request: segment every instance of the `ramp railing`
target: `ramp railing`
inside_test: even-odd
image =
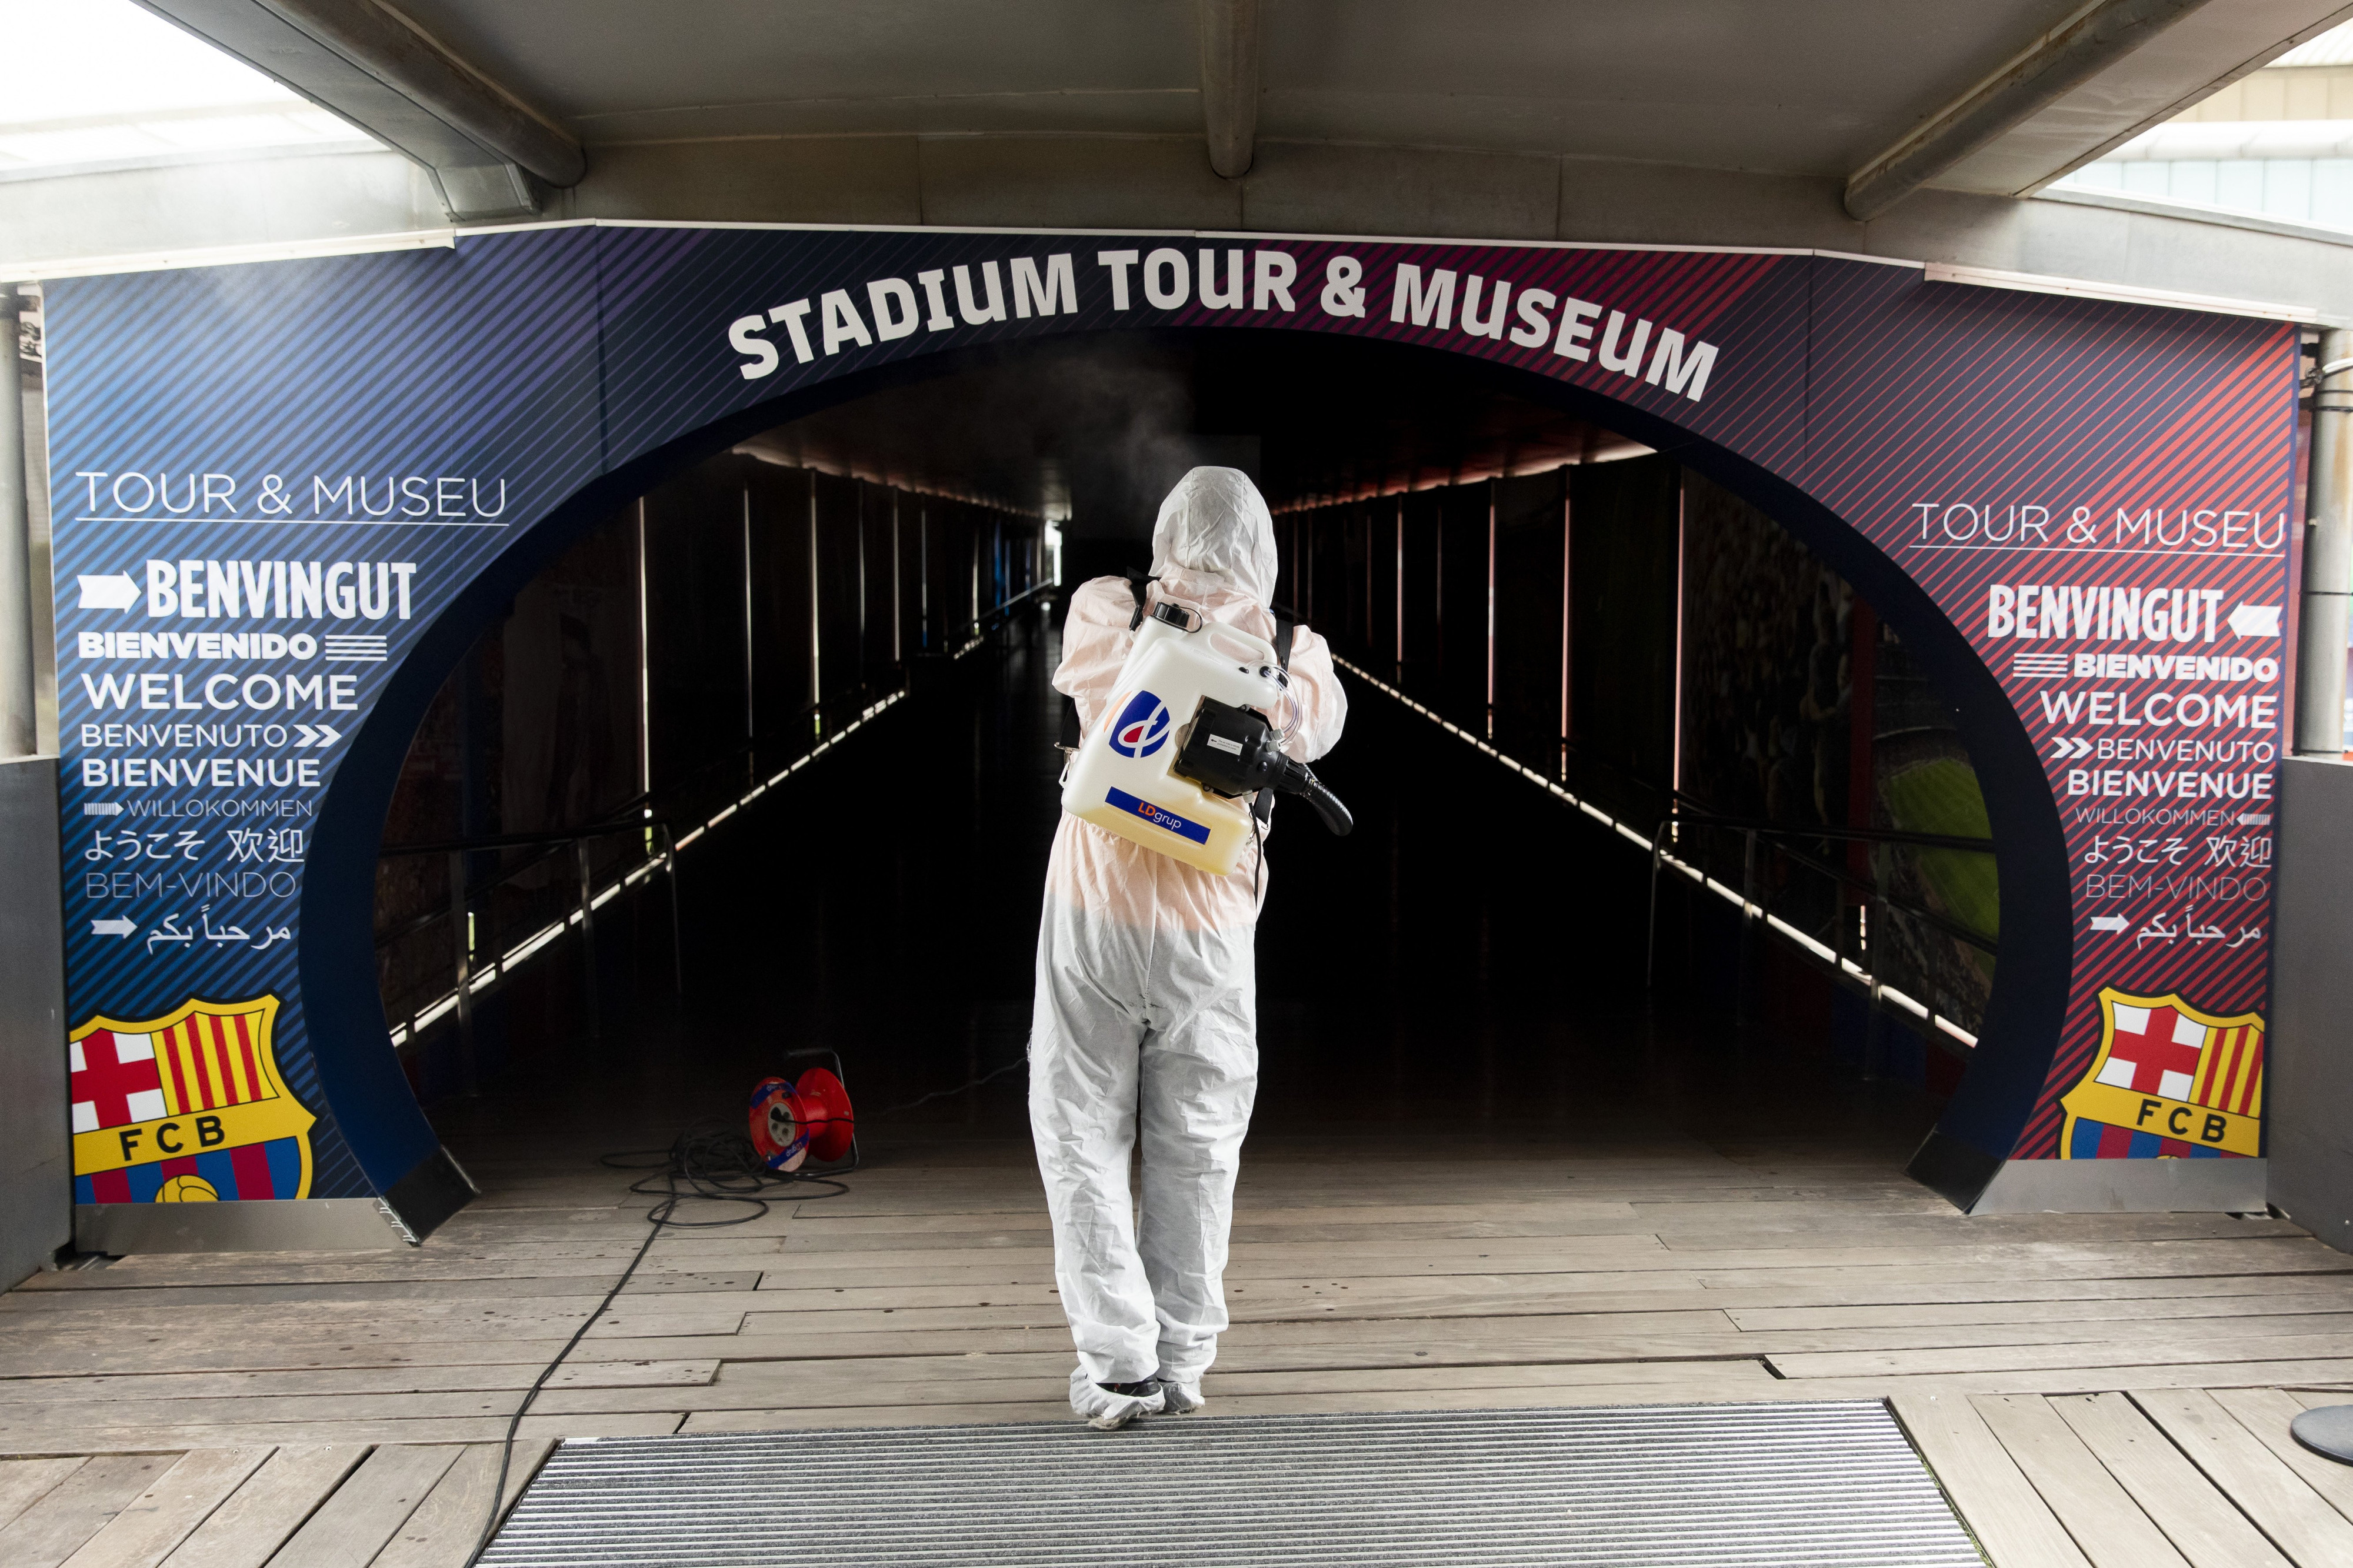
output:
[[[474,1001],[519,966],[570,931],[580,935],[586,1026],[592,1040],[598,1036],[600,1016],[596,940],[596,910],[659,874],[668,878],[673,985],[683,992],[683,952],[680,928],[675,842],[668,821],[637,815],[558,832],[505,835],[388,846],[380,858],[446,857],[448,896],[447,907],[427,910],[377,934],[378,952],[439,924],[446,924],[453,965],[451,989],[414,999],[405,1019],[391,1029],[396,1047],[454,1012],[463,1093],[474,1093],[480,1085],[473,1016]],[[501,892],[541,894],[558,889],[571,905],[547,915],[545,896],[520,900],[528,914],[525,931],[514,941],[502,941]],[[517,850],[534,850],[481,879],[471,875],[477,858]],[[625,843],[624,852],[599,868],[594,846],[617,837]],[[525,879],[537,879],[538,889],[522,889]]]
[[[1734,993],[1736,1024],[1746,1023],[1759,931],[1769,928],[1868,998],[1870,1012],[1862,1062],[1864,1077],[1876,1076],[1885,1009],[1897,1006],[1963,1047],[1974,1047],[1976,1036],[1930,1001],[1922,1001],[1890,984],[1890,954],[1898,914],[1993,959],[1999,956],[1998,938],[1897,890],[1892,856],[1847,856],[1843,863],[1809,852],[1802,846],[1840,844],[1991,857],[1992,839],[1886,828],[1797,824],[1680,809],[1661,821],[1651,841],[1651,861],[1645,974],[1646,988],[1656,984],[1659,893],[1662,874],[1672,872],[1735,904],[1740,913]],[[1827,882],[1833,896],[1831,917],[1811,932],[1775,910],[1794,879],[1774,875],[1780,867]],[[1711,870],[1710,848],[1728,838],[1738,841],[1741,880],[1736,890]]]

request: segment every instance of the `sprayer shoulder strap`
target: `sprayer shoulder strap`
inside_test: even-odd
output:
[[[1293,649],[1296,629],[1296,620],[1278,610],[1276,616],[1276,636],[1273,644],[1281,668],[1287,672]],[[1271,788],[1262,788],[1252,802],[1253,813],[1261,824],[1269,823],[1275,803],[1275,792]]]
[[[1149,606],[1148,584],[1155,579],[1141,572],[1130,569],[1124,574],[1134,605],[1128,630],[1133,633],[1139,628]],[[1059,746],[1063,752],[1075,753],[1082,745],[1083,732],[1075,699],[1066,698],[1063,706],[1061,728]],[[1287,656],[1288,642],[1282,645]]]

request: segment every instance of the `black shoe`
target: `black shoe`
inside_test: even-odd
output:
[[[1099,1383],[1097,1386],[1120,1396],[1143,1399],[1148,1398],[1161,1388],[1157,1379],[1149,1379],[1133,1383]]]

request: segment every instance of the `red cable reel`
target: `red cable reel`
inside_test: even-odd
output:
[[[773,1076],[756,1084],[749,1104],[749,1133],[755,1150],[768,1169],[780,1172],[796,1172],[812,1156],[822,1164],[834,1163],[849,1153],[855,1135],[854,1112],[844,1084],[832,1071],[813,1067],[793,1080]]]

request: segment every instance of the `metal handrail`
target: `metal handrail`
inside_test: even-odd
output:
[[[472,1013],[474,995],[504,979],[514,961],[537,950],[576,922],[582,936],[584,1001],[590,1040],[600,1037],[600,1001],[596,975],[595,910],[599,902],[657,868],[668,878],[674,989],[683,995],[683,963],[674,837],[665,818],[611,819],[563,831],[495,836],[385,847],[379,858],[439,853],[448,857],[449,903],[447,909],[425,912],[378,936],[374,946],[379,951],[443,919],[451,921],[454,964],[453,1005],[457,1016],[463,1093],[478,1093],[479,1075]],[[499,888],[543,863],[567,844],[573,848],[577,903],[561,921],[491,960],[486,979],[477,963],[471,917],[477,904]],[[660,847],[623,867],[617,877],[600,884],[588,849],[592,840],[623,835],[658,836]],[[468,877],[470,855],[534,846],[543,849],[478,884]],[[406,1025],[411,1040],[421,1031],[424,1009],[412,1010]]]
[[[1667,853],[1677,828],[1739,832],[1744,841],[1739,931],[1735,978],[1735,1026],[1745,1023],[1756,930],[1772,916],[1757,888],[1759,843],[1769,843],[1780,854],[1828,879],[1864,893],[1870,932],[1885,931],[1887,910],[1899,910],[1992,956],[2000,956],[1997,940],[1915,902],[1885,891],[1876,875],[1867,879],[1796,849],[1784,840],[1837,840],[1912,847],[1989,855],[1996,849],[1992,839],[1878,828],[1799,825],[1688,811],[1663,818],[1652,838],[1645,975],[1646,990],[1655,985],[1659,877],[1664,863],[1672,858],[1678,868],[1705,883],[1715,880],[1704,869]],[[1870,998],[1870,1020],[1864,1049],[1863,1076],[1874,1077],[1874,1058],[1883,1015],[1885,984],[1880,963],[1863,967],[1867,948],[1850,959],[1845,952],[1843,922],[1833,928],[1832,967],[1842,975],[1851,967]]]
[[[1998,847],[1995,840],[1984,837],[1925,834],[1898,829],[1792,824],[1770,819],[1738,818],[1701,811],[1672,813],[1664,821],[1667,826],[1684,824],[1756,832],[1762,836],[1804,839],[1831,839],[1902,844],[1978,853],[1994,853]],[[1692,798],[1676,790],[1677,799]]]
[[[449,858],[449,907],[426,911],[378,934],[374,946],[379,952],[442,920],[452,921],[456,983],[453,994],[412,1010],[403,1026],[412,1040],[447,1005],[458,1014],[464,1092],[476,1093],[479,1080],[471,1017],[473,995],[502,981],[512,967],[576,923],[582,928],[585,998],[590,1038],[599,1034],[594,909],[632,881],[656,873],[669,876],[674,986],[683,995],[683,955],[676,867],[679,841],[667,819],[650,815],[651,794],[642,793],[617,805],[615,811],[645,815],[615,816],[565,830],[426,841],[383,846],[379,859],[442,853]],[[491,957],[487,979],[475,961],[469,913],[483,898],[552,858],[567,844],[573,847],[578,889],[575,908],[557,924],[534,933],[510,952]],[[596,838],[644,833],[659,835],[660,847],[622,867],[617,875],[600,883],[591,864],[587,845]],[[963,647],[944,656],[956,659],[1032,603],[1059,590],[1060,584],[1043,581],[960,626],[968,635]],[[840,705],[885,703],[907,690],[903,670],[922,655],[911,655],[902,665],[902,684],[879,697],[865,684],[803,710],[822,719]],[[670,794],[757,752],[757,738],[690,768],[665,791]],[[466,867],[473,855],[529,848],[542,850],[499,870],[485,882],[470,882]]]

